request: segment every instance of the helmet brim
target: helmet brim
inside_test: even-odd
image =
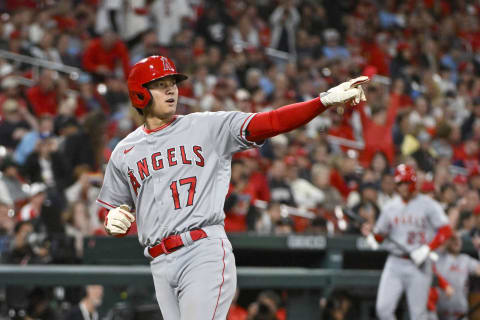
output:
[[[175,79],[176,83],[179,83],[189,78],[188,77],[188,76],[178,73],[173,73],[175,74],[170,74],[160,77],[154,79],[142,85],[145,87],[154,82],[168,77],[172,77]]]

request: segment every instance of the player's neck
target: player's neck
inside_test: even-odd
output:
[[[171,122],[175,115],[171,115],[171,116],[165,118],[161,118],[153,116],[146,116],[145,119],[145,125],[146,129],[150,130],[154,130],[158,128],[163,126],[168,123]]]

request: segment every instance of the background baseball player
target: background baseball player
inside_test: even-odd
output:
[[[392,239],[385,243],[386,249],[390,252],[383,270],[377,294],[376,309],[378,317],[382,320],[395,319],[394,313],[399,300],[404,292],[406,293],[410,319],[427,319],[427,301],[432,278],[432,267],[428,258],[432,250],[434,250],[451,236],[452,231],[448,223],[447,217],[439,203],[429,197],[416,192],[416,174],[413,167],[402,164],[396,167],[394,175],[397,191],[400,196],[389,201],[383,209],[373,231],[376,242],[381,242],[386,239]]]
[[[454,289],[454,293],[450,298],[444,293],[440,292],[437,307],[438,316],[440,320],[457,320],[468,312],[468,302],[467,298],[468,288],[468,280],[470,275],[480,275],[480,262],[466,254],[460,254],[462,246],[462,241],[458,234],[455,234],[447,241],[446,252],[441,255],[436,265],[438,270],[446,279]]]
[[[110,210],[105,221],[105,227],[108,233],[115,236],[121,236],[127,233],[133,221],[137,222],[139,241],[145,248],[144,254],[151,259],[151,267],[158,303],[165,319],[225,319],[236,288],[236,269],[231,245],[226,236],[223,225],[224,215],[223,208],[230,178],[231,160],[232,154],[240,150],[257,146],[265,139],[296,128],[305,124],[330,106],[348,103],[354,105],[366,100],[360,84],[368,81],[368,77],[360,77],[341,84],[329,90],[316,99],[283,107],[273,111],[254,114],[235,112],[194,113],[184,116],[175,116],[178,99],[177,83],[188,78],[176,71],[174,63],[168,58],[160,56],[150,56],[134,65],[128,77],[128,88],[132,104],[144,117],[145,123],[127,136],[115,148],[108,164],[98,202]],[[135,215],[131,214],[130,209],[135,209]]]

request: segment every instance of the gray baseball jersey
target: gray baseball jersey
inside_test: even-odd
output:
[[[97,202],[109,209],[126,204],[135,209],[139,241],[145,248],[144,254],[151,258],[148,248],[170,235],[179,233],[185,246],[171,253],[157,256],[150,262],[157,299],[164,318],[174,320],[199,319],[225,320],[236,289],[236,267],[231,245],[226,236],[223,225],[224,217],[223,206],[230,182],[232,153],[256,145],[245,138],[246,128],[254,115],[238,112],[206,112],[174,117],[171,122],[155,130],[147,130],[143,127],[138,128],[117,145],[107,166],[103,185]],[[200,227],[208,237],[194,242],[188,236],[188,231]]]
[[[421,267],[417,267],[408,257],[409,253],[422,245],[427,244],[432,240],[438,228],[448,223],[448,219],[440,205],[430,197],[423,195],[417,195],[406,204],[399,196],[391,200],[384,206],[374,229],[374,233],[386,235],[404,247],[407,252],[403,251],[390,241],[386,240],[384,246],[392,253],[388,258],[381,277],[377,294],[376,309],[378,318],[382,320],[395,319],[394,313],[400,298],[404,292],[406,293],[410,319],[423,320],[428,319],[427,305],[428,295],[432,279],[431,265],[428,259]]]
[[[230,181],[232,153],[256,145],[245,138],[246,129],[254,114],[238,112],[207,112],[195,113],[184,116],[177,116],[169,123],[153,131],[146,130],[142,125],[117,144],[106,169],[103,185],[97,201],[108,210],[126,203],[135,209],[139,240],[143,246],[149,246],[172,234],[178,234],[195,228],[212,225],[223,225],[224,215],[223,208]]]
[[[468,288],[468,283],[469,275],[475,273],[479,265],[479,261],[465,254],[454,255],[446,253],[446,254],[441,255],[436,265],[438,271],[449,283],[454,289],[454,294],[452,297],[448,298],[443,291],[440,291],[437,308],[440,319],[448,319],[453,318],[457,319],[459,313],[465,313],[468,309],[468,302],[467,298]]]
[[[438,202],[427,196],[419,194],[413,199],[406,203],[399,197],[397,197],[388,202],[383,209],[374,229],[374,233],[387,235],[392,239],[399,243],[410,252],[424,244],[428,244],[433,238],[438,228],[444,225],[448,224],[448,218]],[[395,255],[402,255],[407,254],[388,241],[385,241],[385,248]]]

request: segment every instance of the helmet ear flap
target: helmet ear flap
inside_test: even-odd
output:
[[[130,90],[129,95],[131,100],[134,107],[142,109],[146,107],[149,103],[151,100],[151,95],[148,89],[147,89],[143,87],[131,92]]]

